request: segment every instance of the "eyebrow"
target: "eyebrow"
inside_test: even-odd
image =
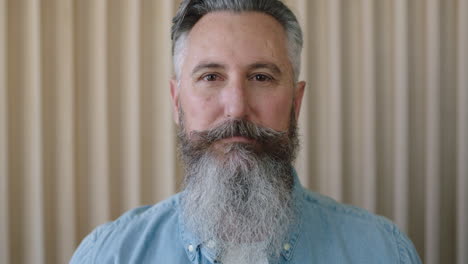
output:
[[[219,63],[211,62],[203,62],[194,67],[194,68],[192,71],[192,75],[193,75],[199,71],[203,69],[224,69],[227,67],[224,65]]]
[[[273,63],[263,62],[258,62],[260,63],[256,63],[249,65],[248,69],[251,71],[251,70],[262,69],[262,68],[267,69],[278,75],[281,75],[282,73],[280,69],[277,65]]]
[[[276,64],[267,62],[258,62],[252,64],[248,66],[248,70],[250,71],[260,69],[267,69],[278,75],[281,75],[282,73],[280,69]],[[205,69],[225,69],[228,67],[227,66],[221,63],[211,62],[203,62],[194,67],[192,71],[192,75],[196,74],[197,72],[202,70]]]

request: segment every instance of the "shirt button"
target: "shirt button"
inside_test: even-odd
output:
[[[285,243],[283,247],[285,249],[283,250],[289,251],[291,249],[291,245],[289,243]]]
[[[193,252],[194,250],[194,246],[190,244],[188,247],[189,252]]]
[[[215,242],[213,240],[209,240],[207,244],[207,247],[212,249],[213,248],[215,247]]]

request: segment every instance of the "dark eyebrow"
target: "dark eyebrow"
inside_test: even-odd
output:
[[[193,75],[197,72],[203,69],[224,69],[227,67],[224,65],[219,63],[209,62],[203,62],[194,67],[194,68],[192,71],[192,75]]]
[[[260,63],[256,63],[249,65],[249,70],[252,70],[264,68],[271,70],[274,73],[278,75],[281,75],[282,73],[280,69],[277,65],[273,63],[269,63],[259,62]]]

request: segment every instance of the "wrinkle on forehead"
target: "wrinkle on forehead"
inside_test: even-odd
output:
[[[190,32],[188,37],[187,56],[187,62],[197,63],[202,60],[210,60],[214,61],[227,60],[240,65],[247,65],[252,63],[252,61],[270,61],[276,64],[281,68],[283,72],[292,72],[292,67],[288,55],[286,34],[281,24],[272,17],[266,14],[255,12],[250,12],[236,13],[223,11],[210,13],[204,16],[194,27]],[[184,67],[187,72],[192,70]]]

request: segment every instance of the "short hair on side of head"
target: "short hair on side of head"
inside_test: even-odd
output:
[[[303,43],[303,37],[301,28],[293,12],[283,3],[279,0],[183,0],[174,18],[171,31],[172,51],[174,70],[177,79],[180,79],[180,73],[183,62],[186,41],[188,34],[197,22],[205,15],[212,12],[221,11],[227,11],[239,13],[242,12],[256,12],[268,14],[277,20],[283,27],[286,33],[288,54],[293,69],[295,82],[297,82],[300,74],[301,58],[301,54]]]

